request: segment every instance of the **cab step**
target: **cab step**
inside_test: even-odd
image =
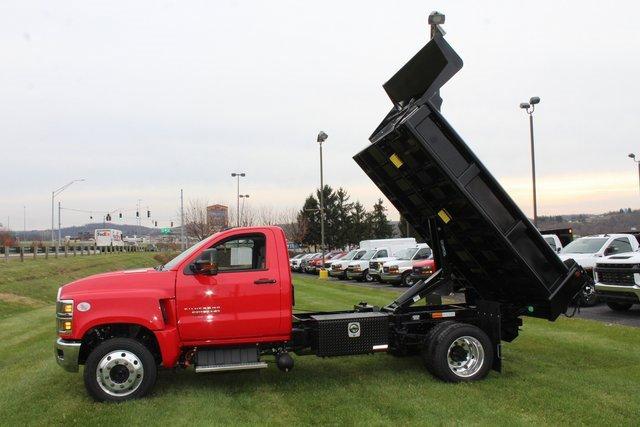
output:
[[[253,346],[251,347],[231,347],[207,349],[202,349],[198,350],[195,369],[196,373],[230,371],[243,370],[262,369],[268,367],[267,363],[259,360],[259,356],[258,349]]]

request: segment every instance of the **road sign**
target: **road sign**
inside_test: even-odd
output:
[[[171,233],[171,229],[169,228],[161,228],[161,234],[166,235],[172,234]]]

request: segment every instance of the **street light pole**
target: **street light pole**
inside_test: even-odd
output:
[[[55,196],[59,194],[74,183],[79,182],[85,181],[84,177],[83,179],[77,179],[70,182],[61,187],[56,190],[52,191],[51,206],[51,241],[53,245],[55,243],[54,212],[55,200]]]
[[[637,160],[635,154],[631,153],[627,156],[630,158],[636,163],[638,167],[639,181],[639,192],[640,190],[640,160]]]
[[[533,120],[533,113],[535,109],[535,105],[540,102],[540,97],[531,97],[529,102],[521,103],[520,106],[521,109],[525,110],[529,117],[530,136],[531,154],[532,174],[533,192],[533,222],[536,227],[537,225],[537,203],[536,184],[535,161],[534,139]]]
[[[324,219],[324,197],[323,168],[323,150],[322,145],[324,141],[329,137],[324,131],[320,131],[317,137],[317,142],[319,143],[320,165],[320,206],[319,206],[321,225],[321,240],[322,262],[322,268],[324,268],[325,260],[325,242]]]
[[[186,249],[185,245],[184,232],[184,214],[183,193],[183,189],[181,189],[180,192],[180,201],[181,221],[181,249],[184,250]]]
[[[245,173],[241,172],[235,172],[230,174],[232,175],[230,176],[238,178],[237,179],[237,227],[240,227],[240,196],[239,185],[240,177],[246,177]]]

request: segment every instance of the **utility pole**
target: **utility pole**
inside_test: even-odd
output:
[[[62,245],[61,244],[61,203],[59,200],[58,205],[58,246]]]
[[[184,215],[183,194],[183,189],[181,189],[180,192],[180,201],[181,221],[181,245],[182,251],[186,249],[184,233]]]
[[[631,153],[627,156],[630,158],[636,163],[638,167],[639,181],[639,191],[640,189],[640,161],[636,159],[636,158],[635,154]]]
[[[84,177],[83,179],[77,179],[70,182],[61,187],[56,190],[52,191],[51,202],[51,241],[53,245],[55,243],[54,212],[55,200],[55,196],[59,194],[74,183],[79,182],[85,181]]]
[[[137,239],[140,238],[140,232],[141,220],[140,203],[142,199],[138,199],[137,202],[137,226],[136,241],[137,243]]]
[[[23,240],[26,240],[26,207],[27,206],[23,205]]]
[[[244,217],[244,212],[245,200],[251,196],[249,194],[245,194],[243,195],[239,195],[240,198],[242,198],[241,218]]]
[[[243,172],[235,172],[230,174],[232,175],[230,176],[238,178],[237,179],[237,227],[240,227],[240,192],[239,187],[240,177],[245,177],[246,174]]]
[[[534,140],[533,121],[533,113],[535,109],[535,105],[540,102],[540,97],[531,97],[528,103],[526,102],[520,104],[520,108],[524,110],[529,115],[529,119],[531,154],[532,174],[533,192],[533,223],[537,228],[537,206],[536,185],[535,162]]]
[[[322,143],[329,137],[324,131],[320,131],[317,137],[317,142],[319,143],[320,163],[320,207],[319,206],[321,225],[321,239],[322,261],[322,268],[324,268],[325,260],[325,242],[324,219],[324,201],[323,166],[323,154]]]

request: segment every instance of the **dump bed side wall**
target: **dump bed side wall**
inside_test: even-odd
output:
[[[373,144],[354,157],[357,162],[400,212],[423,237],[428,237],[428,217],[438,215],[443,228],[447,254],[447,265],[470,282],[485,299],[512,303],[523,306],[534,306],[534,315],[554,319],[566,305],[567,296],[556,298],[560,288],[566,281],[569,271],[522,212],[442,116],[430,104],[426,103],[407,111],[392,123],[383,123],[372,139]]]

